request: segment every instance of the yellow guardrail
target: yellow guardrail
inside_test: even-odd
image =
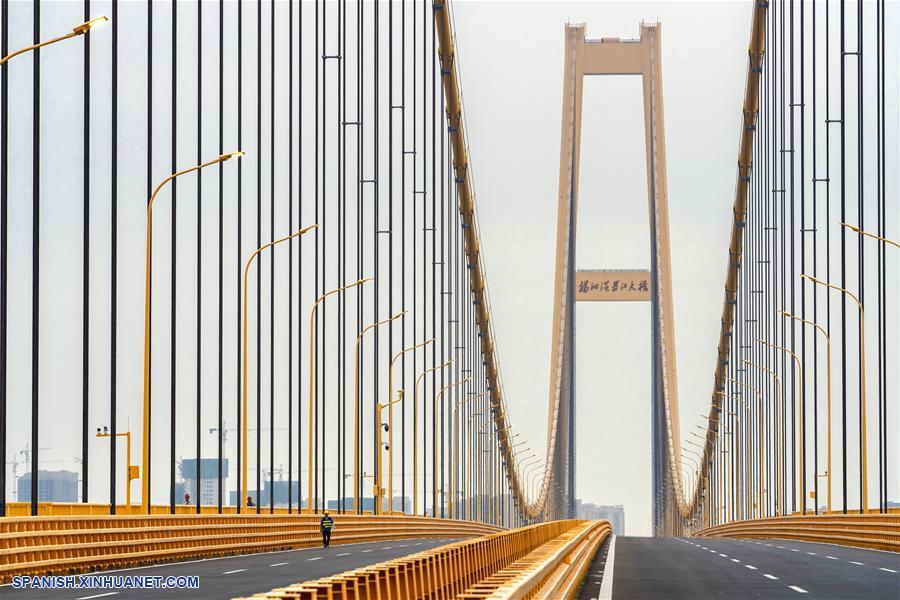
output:
[[[184,515],[29,517],[0,519],[0,581],[8,581],[12,576],[21,574],[36,575],[60,574],[128,567],[184,559],[320,546],[319,515],[197,515]],[[336,515],[339,528],[332,540],[335,545],[397,539],[480,536],[498,531],[500,528],[476,522],[406,516]]]
[[[570,520],[543,523],[463,541],[320,579],[297,584],[254,595],[252,599],[266,599],[317,600],[325,597],[331,600],[374,600],[424,598],[480,598],[479,589],[495,575],[556,538],[574,530],[581,531],[588,522]]]
[[[484,582],[478,590],[472,590],[460,597],[470,599],[483,598],[513,600],[536,598],[551,598],[558,599],[574,597],[590,564],[603,542],[613,532],[608,521],[590,521],[583,523],[543,545]]]
[[[830,513],[815,515],[796,515],[734,522],[703,529],[694,533],[695,536],[705,537],[754,538],[778,538],[852,546],[900,552],[900,514],[895,513],[885,514],[870,513],[866,514],[840,514]]]
[[[38,507],[38,516],[69,516],[88,515],[97,516],[110,515],[110,505],[106,503],[87,503],[39,502]],[[6,517],[31,517],[31,502],[6,502]],[[221,512],[216,505],[203,505],[199,508],[201,514],[238,514],[235,506],[223,506]],[[129,505],[119,503],[116,507],[116,515],[140,515],[144,514],[139,504]],[[197,514],[197,505],[176,504],[174,514]],[[157,515],[167,515],[172,513],[169,505],[152,505],[150,514]],[[290,513],[286,507],[274,507],[272,514],[298,514],[298,509],[293,509]],[[256,508],[243,507],[243,514],[256,514]],[[267,506],[259,507],[260,513],[269,514],[271,509]],[[304,508],[301,514],[313,514],[311,510]]]

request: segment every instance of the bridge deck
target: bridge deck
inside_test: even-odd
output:
[[[5,600],[43,600],[60,599],[83,600],[97,598],[108,598],[114,600],[137,598],[150,599],[169,599],[182,598],[219,600],[250,595],[295,583],[323,577],[443,545],[456,540],[444,539],[417,539],[409,540],[340,545],[333,545],[329,548],[317,548],[264,553],[164,564],[113,571],[105,571],[100,574],[155,576],[200,576],[200,589],[177,589],[169,590],[151,589],[135,590],[111,589],[17,590],[8,585],[0,588],[0,596]]]
[[[612,599],[685,599],[726,598],[733,600],[746,598],[791,599],[809,598],[843,600],[884,600],[900,598],[900,555],[894,553],[788,540],[745,540],[618,537],[615,545],[613,565],[602,577],[612,576]],[[597,598],[601,586],[596,584],[600,577],[588,577],[582,590],[581,598]],[[590,574],[604,569],[596,564],[591,567]]]

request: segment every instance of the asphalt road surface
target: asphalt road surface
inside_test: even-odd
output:
[[[0,600],[51,599],[88,600],[98,599],[121,600],[136,598],[145,599],[169,599],[182,598],[219,600],[265,592],[275,588],[322,577],[411,554],[450,543],[451,539],[415,539],[357,544],[333,545],[328,548],[305,549],[206,559],[112,571],[100,572],[96,575],[125,576],[199,576],[199,589],[15,589],[10,585],[0,586]]]
[[[900,554],[832,545],[785,540],[738,540],[703,538],[652,538],[618,537],[608,554],[602,548],[590,568],[579,598],[643,600],[698,600],[712,598],[735,600],[749,598],[805,600],[809,599],[836,600],[900,600]]]

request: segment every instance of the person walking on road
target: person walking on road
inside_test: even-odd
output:
[[[331,533],[335,527],[334,520],[329,514],[330,513],[326,510],[320,522],[320,527],[323,539],[323,547],[328,547],[330,543]]]

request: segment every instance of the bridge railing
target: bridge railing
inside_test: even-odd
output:
[[[0,520],[0,538],[4,541],[0,554],[0,581],[5,581],[16,575],[50,575],[128,567],[183,559],[313,547],[321,544],[318,515],[216,514],[38,517],[7,518]],[[332,541],[335,545],[397,539],[463,537],[481,536],[499,531],[497,527],[470,521],[403,516],[341,515]]]
[[[701,537],[758,538],[792,539],[811,542],[818,542],[900,552],[900,513],[840,514],[831,513],[815,515],[798,515],[740,521],[714,526],[700,530],[694,534]]]
[[[599,545],[610,532],[609,522],[568,520],[547,522],[456,543],[335,575],[257,594],[251,598],[268,599],[316,600],[320,598],[361,600],[379,598],[505,598],[548,597],[564,597],[562,590],[574,587]],[[544,594],[547,583],[559,593]]]

